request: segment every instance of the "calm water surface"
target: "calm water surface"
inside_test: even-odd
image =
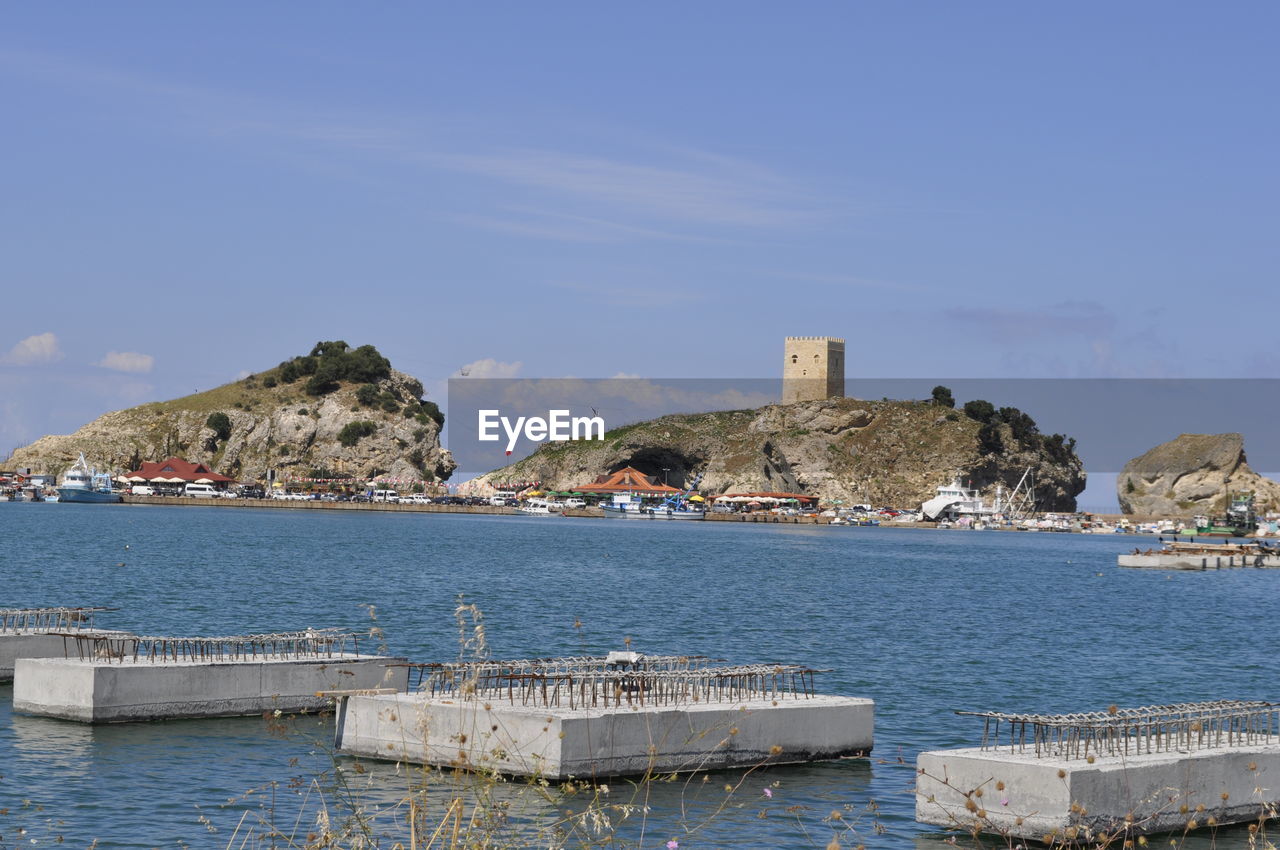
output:
[[[460,593],[481,608],[494,657],[596,653],[631,645],[642,652],[708,654],[736,661],[792,661],[835,670],[819,679],[823,691],[876,699],[876,749],[873,759],[767,771],[746,777],[739,801],[704,831],[681,838],[681,848],[824,846],[830,834],[818,820],[837,807],[860,812],[874,799],[884,833],[866,835],[867,846],[942,848],[941,837],[914,824],[910,764],[920,749],[973,745],[981,729],[953,709],[1062,711],[1227,697],[1273,698],[1280,571],[1171,572],[1119,571],[1114,556],[1135,543],[1131,537],[633,522],[553,518],[0,503],[0,606],[85,605],[117,606],[100,624],[151,634],[221,634],[329,626],[368,630],[370,604],[393,652],[419,660],[448,660],[459,653],[453,610]],[[11,687],[0,688],[0,848],[42,846],[62,836],[70,846],[129,847],[225,847],[243,818],[265,816],[274,787],[276,815],[295,817],[310,776],[331,769],[328,720],[305,718],[284,734],[257,718],[95,726],[11,715]],[[719,774],[702,787],[660,786],[652,792],[643,846],[659,847],[681,832],[681,802],[695,810],[736,774]],[[376,766],[359,777],[371,799],[394,800],[406,780],[391,767]],[[1217,847],[1245,847],[1243,832],[1220,832]],[[785,808],[798,805],[809,838]]]

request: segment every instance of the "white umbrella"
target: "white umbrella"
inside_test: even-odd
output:
[[[185,483],[185,479],[177,477],[173,477],[166,479],[160,479],[168,483],[173,483],[180,484]]]
[[[150,479],[150,483],[168,483],[168,478],[162,477],[158,477]]]
[[[148,481],[145,477],[134,475],[135,476],[130,476],[125,479],[126,480],[139,483],[145,483]]]
[[[216,483],[212,480],[207,478],[200,478],[193,483],[202,484],[211,484]]]

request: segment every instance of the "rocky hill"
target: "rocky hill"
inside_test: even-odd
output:
[[[1158,516],[1190,516],[1198,514],[1222,514],[1226,509],[1230,493],[1249,491],[1256,493],[1256,506],[1260,511],[1280,509],[1280,483],[1265,478],[1249,468],[1245,457],[1242,434],[1236,433],[1215,434],[1183,434],[1127,462],[1117,480],[1117,497],[1124,513]]]
[[[603,441],[543,444],[533,455],[481,477],[476,488],[512,481],[539,481],[552,489],[567,490],[630,464],[646,473],[680,486],[700,472],[704,475],[699,488],[704,493],[767,491],[799,492],[851,503],[917,507],[956,474],[990,496],[1000,482],[1008,492],[1031,467],[1042,510],[1074,510],[1076,497],[1084,488],[1085,476],[1072,441],[1058,435],[1041,435],[1029,416],[1012,408],[997,409],[985,402],[970,403],[964,412],[931,402],[862,400],[839,398],[735,411],[669,416],[608,431]]]
[[[179,456],[240,480],[263,480],[269,469],[294,478],[384,475],[414,479],[439,480],[447,478],[456,465],[439,441],[443,418],[435,404],[422,400],[423,386],[417,379],[395,370],[371,345],[353,349],[341,341],[318,343],[309,355],[293,358],[272,369],[202,393],[108,413],[68,435],[46,436],[15,452],[5,466],[61,473],[82,451],[93,465],[115,471],[135,470],[144,461]]]

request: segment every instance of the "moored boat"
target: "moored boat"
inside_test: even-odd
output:
[[[100,472],[89,466],[82,452],[77,461],[64,473],[63,482],[57,489],[59,496],[58,502],[81,503],[117,503],[122,501],[121,495],[112,489],[111,477],[108,473]]]
[[[534,516],[547,516],[560,514],[565,507],[562,503],[538,497],[527,500],[515,509],[517,513]]]
[[[660,520],[701,520],[705,518],[705,510],[692,501],[692,495],[701,478],[700,474],[693,479],[688,487],[677,495],[665,497],[660,503],[646,504],[642,498],[632,493],[615,493],[611,501],[601,506],[606,517]]]

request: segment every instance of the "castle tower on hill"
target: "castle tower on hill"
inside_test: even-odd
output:
[[[844,366],[845,340],[839,337],[786,337],[783,374],[783,404],[840,397],[844,394],[845,371]]]

